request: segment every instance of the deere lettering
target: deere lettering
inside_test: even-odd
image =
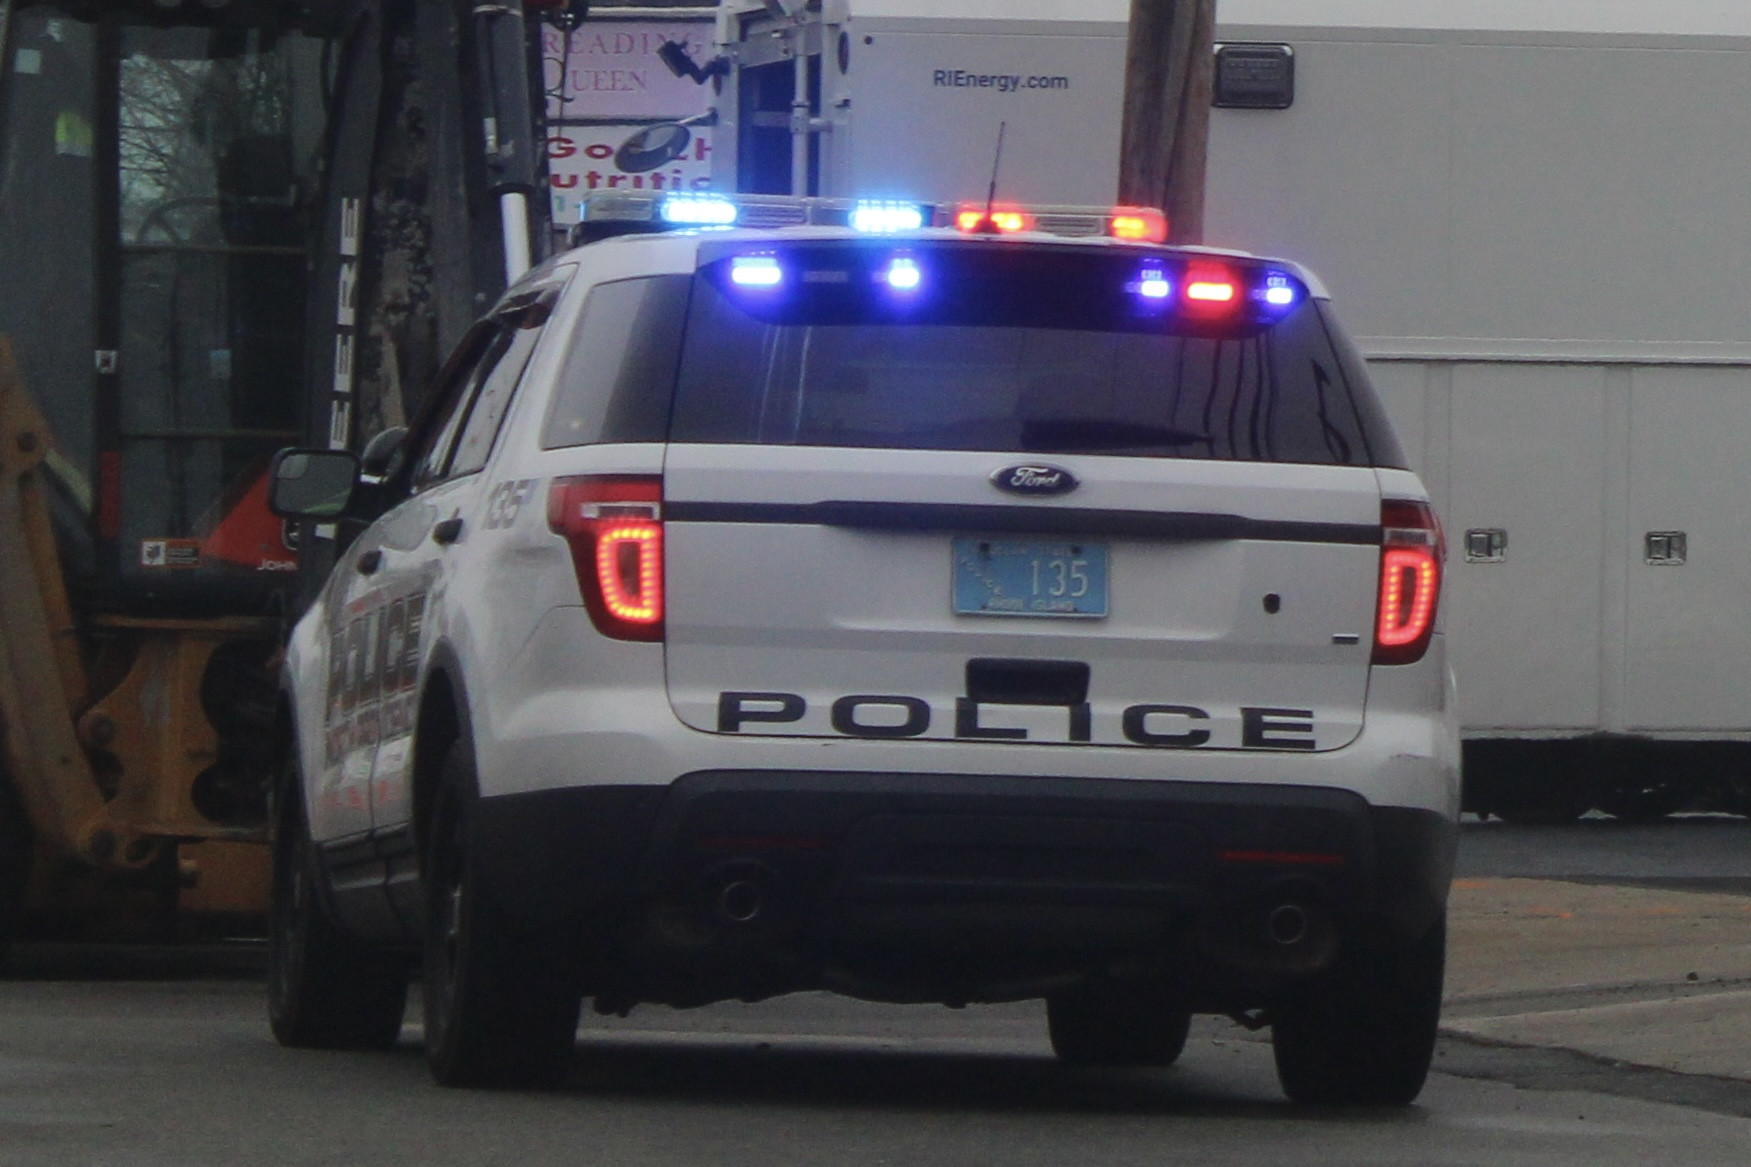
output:
[[[856,694],[840,697],[831,704],[828,718],[832,733],[852,738],[895,739],[924,737],[934,725],[953,724],[953,739],[1002,742],[1034,741],[1079,744],[1096,744],[1094,709],[1088,702],[1051,707],[1028,703],[981,702],[957,696],[945,722],[924,698],[894,694]],[[1124,708],[1118,719],[1118,733],[1109,744],[1126,744],[1161,749],[1191,750],[1211,746],[1216,719],[1204,708],[1183,704],[1140,703]],[[800,727],[810,713],[810,704],[801,694],[773,691],[723,691],[717,698],[717,731],[723,733],[758,733],[779,726]],[[1313,710],[1250,705],[1239,709],[1240,747],[1257,750],[1306,751],[1317,749]],[[1003,724],[1007,715],[1050,708],[1061,719],[1048,734],[1023,725]]]

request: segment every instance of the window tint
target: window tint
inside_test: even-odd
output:
[[[1069,249],[962,247],[911,250],[926,282],[909,301],[874,277],[891,253],[825,246],[784,249],[788,285],[773,293],[737,288],[725,275],[726,259],[701,270],[690,307],[671,438],[675,441],[1064,453],[1365,465],[1395,449],[1374,406],[1358,410],[1355,396],[1372,397],[1365,381],[1354,381],[1334,349],[1318,304],[1306,298],[1276,318],[1236,313],[1232,324],[1200,324],[1148,306],[1135,290],[1142,261],[1133,253]]]
[[[604,442],[663,441],[666,434],[691,280],[688,276],[659,276],[611,282],[595,287],[589,294],[567,356],[555,398],[543,428],[542,446],[549,449]]]
[[[448,470],[449,478],[474,473],[484,467],[506,412],[542,331],[540,323],[545,321],[546,312],[525,314],[520,327],[508,321],[499,329],[479,375],[480,384]]]
[[[456,433],[464,416],[471,386],[482,360],[489,352],[497,330],[491,323],[481,322],[471,330],[448,361],[430,398],[429,413],[415,426],[412,485],[417,490],[439,481],[445,476]]]
[[[1319,308],[1325,321],[1328,336],[1351,391],[1351,396],[1362,422],[1362,431],[1369,444],[1374,464],[1381,467],[1410,468],[1409,459],[1387,417],[1384,406],[1374,390],[1367,371],[1366,360],[1351,338],[1337,323],[1329,304],[1320,304]]]

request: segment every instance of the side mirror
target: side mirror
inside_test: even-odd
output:
[[[289,519],[332,520],[346,516],[358,486],[360,469],[359,459],[351,452],[339,450],[286,449],[276,455],[270,473],[268,507],[276,516]]]
[[[401,456],[404,450],[408,433],[407,428],[398,426],[387,429],[375,435],[366,445],[360,457],[360,471],[363,475],[378,479],[390,478],[400,467]]]

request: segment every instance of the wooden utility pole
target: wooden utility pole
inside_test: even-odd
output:
[[[1206,156],[1213,76],[1213,50],[1216,0],[1131,0],[1119,184],[1121,203],[1161,207],[1167,214],[1173,243],[1202,242]]]

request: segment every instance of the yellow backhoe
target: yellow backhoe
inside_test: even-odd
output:
[[[203,707],[203,683],[211,690],[213,659],[221,650],[256,660],[270,656],[279,640],[277,622],[264,618],[173,619],[103,615],[78,620],[68,591],[50,518],[49,477],[59,452],[44,420],[22,383],[8,338],[0,337],[0,744],[0,949],[27,914],[58,922],[63,933],[137,936],[166,929],[175,915],[249,916],[264,909],[267,873],[261,821],[221,823],[203,812],[196,795],[219,761],[219,731]]]
[[[590,6],[577,0],[0,0],[0,951],[17,935],[137,937],[183,933],[202,920],[259,918],[265,907],[277,655],[286,626],[324,576],[348,530],[280,522],[265,506],[265,471],[275,450],[296,444],[357,448],[417,410],[426,378],[508,280],[550,250],[540,86],[528,66],[539,40],[536,18],[574,30]]]

